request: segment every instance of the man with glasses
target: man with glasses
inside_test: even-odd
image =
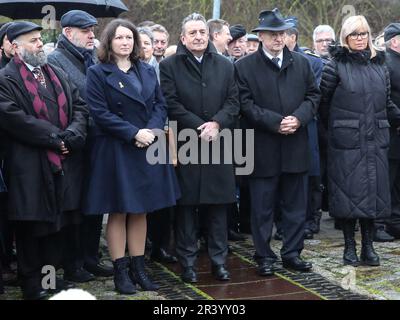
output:
[[[330,56],[329,51],[329,45],[335,41],[335,33],[332,27],[328,25],[320,25],[315,28],[315,29],[313,33],[313,37],[314,47],[315,53],[319,55],[323,60],[324,64],[327,63],[328,60]]]
[[[271,11],[262,11],[259,18],[260,24],[253,32],[257,32],[261,43],[258,51],[239,60],[235,64],[240,97],[243,129],[254,129],[254,170],[249,180],[251,203],[251,225],[256,252],[254,257],[258,265],[258,275],[269,276],[273,274],[273,265],[277,258],[270,245],[275,207],[279,206],[282,216],[283,245],[280,253],[284,267],[300,271],[310,271],[312,264],[299,258],[304,245],[304,235],[307,205],[307,184],[309,165],[309,147],[307,131],[307,125],[315,116],[320,98],[320,93],[310,64],[306,57],[296,52],[291,52],[285,45],[285,31],[293,27],[291,23],[287,24],[277,8]]]

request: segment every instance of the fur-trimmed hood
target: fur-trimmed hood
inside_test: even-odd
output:
[[[334,45],[329,47],[329,51],[331,55],[336,61],[344,63],[352,62],[362,64],[367,64],[369,60],[372,63],[380,64],[380,65],[384,64],[385,60],[385,56],[384,52],[376,50],[377,55],[374,58],[370,59],[371,54],[370,50],[366,50],[359,52],[351,52],[348,48],[338,45]]]

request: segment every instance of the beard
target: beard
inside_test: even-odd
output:
[[[28,64],[34,66],[32,67],[44,66],[47,62],[47,57],[44,52],[45,51],[40,51],[36,53],[32,53],[23,48],[21,48],[20,55],[22,60]]]

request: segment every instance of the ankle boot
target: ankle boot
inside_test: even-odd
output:
[[[362,239],[362,249],[360,259],[361,257],[361,263],[365,265],[372,266],[380,266],[380,261],[379,257],[375,251],[373,245],[374,228],[374,224],[372,219],[360,219],[360,223]]]
[[[354,230],[356,221],[355,219],[350,219],[348,220],[344,220],[342,224],[342,230],[344,235],[344,239],[345,243],[343,259],[344,265],[358,266],[360,262],[357,255],[356,248],[356,242],[354,238],[355,234]]]
[[[147,275],[145,271],[144,255],[142,256],[132,256],[131,258],[130,269],[130,273],[129,273],[132,280],[133,281],[141,286],[143,290],[148,291],[156,291],[160,288],[157,284],[153,283]]]
[[[129,267],[130,261],[128,257],[124,257],[113,261],[114,271],[114,278],[115,290],[120,293],[123,294],[132,294],[136,293],[136,287],[134,283],[131,279],[129,275]]]

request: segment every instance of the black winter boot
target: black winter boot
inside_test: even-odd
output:
[[[142,256],[131,256],[130,272],[129,274],[133,282],[137,283],[141,286],[143,290],[148,291],[156,291],[160,288],[157,284],[153,283],[147,275],[145,271],[144,255]]]
[[[129,275],[129,269],[130,261],[129,257],[124,257],[113,261],[114,271],[114,278],[115,290],[120,293],[123,294],[132,294],[136,293],[136,288],[135,284],[131,279]]]
[[[360,258],[363,265],[374,266],[380,266],[380,261],[379,257],[375,251],[373,246],[374,226],[374,221],[371,219],[360,219],[360,223],[362,239],[362,249]]]
[[[344,237],[345,245],[343,259],[344,265],[359,266],[360,262],[357,255],[356,248],[356,242],[354,238],[355,234],[354,230],[356,222],[356,220],[354,219],[350,219],[348,220],[343,220],[342,224],[341,224]]]

